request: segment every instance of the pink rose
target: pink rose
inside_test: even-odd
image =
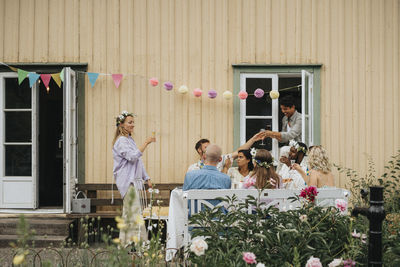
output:
[[[243,185],[244,188],[247,189],[255,185],[256,181],[256,179],[251,177],[247,178],[249,179],[246,179]]]
[[[344,212],[347,208],[347,202],[345,200],[341,199],[336,199],[335,202],[336,208],[337,208],[342,212]]]
[[[258,263],[256,261],[256,257],[254,253],[250,252],[243,252],[243,260],[248,264],[254,264]]]
[[[307,262],[305,266],[306,267],[322,267],[322,263],[321,263],[319,258],[314,258],[312,255]]]

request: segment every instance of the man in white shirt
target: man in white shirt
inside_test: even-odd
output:
[[[231,159],[236,159],[238,155],[238,151],[241,150],[245,150],[250,149],[253,144],[257,141],[262,140],[264,137],[262,132],[256,134],[251,138],[244,144],[241,146],[235,151],[229,154],[226,154],[222,155],[222,159],[218,164],[217,166],[216,166],[219,171],[222,171],[225,163],[226,159],[230,158]],[[195,163],[189,166],[187,172],[200,169],[204,166],[204,162],[205,152],[207,147],[210,143],[211,142],[207,139],[201,139],[196,143],[195,148],[196,152],[198,153],[200,157],[198,162]]]

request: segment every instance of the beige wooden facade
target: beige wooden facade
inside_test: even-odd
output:
[[[155,130],[157,134],[157,143],[149,146],[143,157],[148,171],[156,183],[183,182],[186,167],[197,159],[194,149],[195,142],[204,136],[221,145],[225,152],[233,150],[233,101],[226,101],[221,96],[224,91],[233,89],[233,64],[302,64],[321,63],[321,141],[330,153],[333,162],[364,171],[367,165],[365,153],[373,156],[379,170],[383,170],[383,163],[400,148],[399,41],[399,26],[400,0],[124,0],[0,0],[0,62],[77,62],[88,63],[88,72],[136,74],[124,77],[120,89],[116,89],[110,76],[101,76],[93,89],[86,78],[85,95],[86,143],[86,183],[103,183],[112,181],[112,163],[111,145],[114,129],[114,118],[122,109],[137,113],[135,140],[140,143]],[[192,94],[181,95],[176,91],[168,92],[160,87],[153,88],[148,85],[149,77],[159,77],[162,82],[169,80],[177,87],[185,83],[191,89],[198,87],[208,90],[213,87],[220,95],[212,101],[205,95],[200,99],[195,99]],[[344,177],[340,177],[340,185],[344,184]]]

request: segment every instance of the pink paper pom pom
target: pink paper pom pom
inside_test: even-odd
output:
[[[165,82],[164,84],[164,88],[169,91],[173,89],[173,84],[170,82]]]
[[[197,88],[193,90],[193,93],[195,97],[200,97],[202,94],[202,90],[199,88]]]
[[[157,84],[159,83],[157,78],[152,78],[149,80],[150,84],[150,85],[155,86],[159,85]]]
[[[264,91],[261,89],[259,88],[255,90],[254,95],[256,98],[262,98],[264,95]]]
[[[212,89],[208,91],[208,97],[212,99],[216,98],[217,94],[218,93],[214,90]]]
[[[248,97],[248,93],[244,91],[240,91],[238,95],[241,100],[243,100],[247,98]]]

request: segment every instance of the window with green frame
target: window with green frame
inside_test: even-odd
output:
[[[281,97],[290,94],[296,99],[296,110],[302,114],[302,139],[308,146],[320,144],[320,74],[322,65],[318,64],[306,65],[257,65],[240,64],[233,65],[234,71],[234,95],[236,95],[241,91],[246,91],[249,95],[245,101],[235,97],[234,104],[234,147],[237,148],[257,132],[264,130],[280,131],[282,126],[282,119],[283,115],[279,107],[279,99],[271,99],[268,93],[272,90],[278,90]],[[278,156],[278,148],[285,144],[279,144],[277,140],[268,138],[255,144],[256,147],[270,150],[276,159]],[[263,97],[257,99],[254,95],[254,91],[259,88],[265,92]]]

